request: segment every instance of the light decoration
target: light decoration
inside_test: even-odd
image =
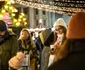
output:
[[[0,19],[2,19],[3,15],[1,13],[0,15]]]
[[[21,13],[19,14],[18,23],[19,21],[18,26],[20,22],[21,24],[21,26],[26,26],[27,25],[26,20],[27,19],[23,17],[25,17],[25,14],[23,13]],[[23,23],[24,23],[24,24],[23,25]],[[17,24],[16,23],[16,25],[17,25]]]
[[[18,4],[28,7],[39,9],[50,12],[62,14],[66,14],[71,15],[75,13],[76,12],[80,12],[81,11],[85,12],[85,8],[84,10],[85,6],[85,1],[81,1],[83,0],[79,1],[67,0],[56,0],[47,2],[47,0],[42,0],[44,1],[41,0],[37,1],[35,0],[31,1],[17,0],[14,2],[17,4]]]
[[[1,1],[6,1],[4,0],[0,0]]]
[[[4,3],[1,9],[0,10],[0,19],[2,19],[4,14],[7,13],[9,13],[10,17],[11,17],[12,23],[14,26],[15,27],[21,26],[20,25],[22,22],[23,26],[26,26],[27,24],[26,20],[25,15],[24,13],[20,13],[18,18],[17,19],[15,18],[16,14],[17,11],[18,13],[18,10],[10,4],[12,3],[13,5],[14,1],[12,0],[0,0],[1,1],[5,2]]]

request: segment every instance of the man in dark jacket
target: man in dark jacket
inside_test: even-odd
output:
[[[63,44],[64,45],[60,46],[60,48],[56,55],[56,62],[47,69],[50,70],[85,70],[85,12],[79,12],[75,14],[71,17],[71,18],[68,24],[68,27],[66,35],[67,39]]]
[[[7,28],[6,23],[4,21],[0,20],[0,70],[8,70],[8,66],[9,68],[8,63],[9,59],[15,55],[16,55],[17,51],[18,51],[18,47],[17,38],[14,34],[10,34],[12,33],[8,31]]]

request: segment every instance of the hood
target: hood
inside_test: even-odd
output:
[[[40,36],[41,41],[43,45],[48,46],[50,45],[53,40],[53,36],[54,37],[53,33],[51,29],[47,29],[43,31],[42,31],[39,36]]]
[[[66,29],[67,27],[67,26],[65,22],[62,18],[61,18],[57,19],[57,20],[54,24],[53,26],[54,30],[57,25],[64,26]]]

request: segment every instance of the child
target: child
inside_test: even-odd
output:
[[[17,55],[11,58],[8,63],[9,63],[9,70],[21,70],[22,68],[22,63],[25,56],[24,55],[22,52],[18,52]]]

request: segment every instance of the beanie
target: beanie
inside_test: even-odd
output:
[[[3,32],[1,31],[6,31],[7,29],[6,23],[2,20],[0,20],[0,31]]]
[[[61,18],[57,19],[57,20],[54,24],[53,26],[54,30],[57,25],[64,26],[66,29],[67,27],[67,26],[65,22],[62,18]]]
[[[66,37],[69,39],[80,39],[85,38],[85,12],[78,12],[74,14],[69,21],[67,30]]]
[[[16,56],[12,57],[9,61],[9,66],[15,69],[17,69],[21,68],[22,64],[22,62],[25,56],[22,52],[18,52]]]

